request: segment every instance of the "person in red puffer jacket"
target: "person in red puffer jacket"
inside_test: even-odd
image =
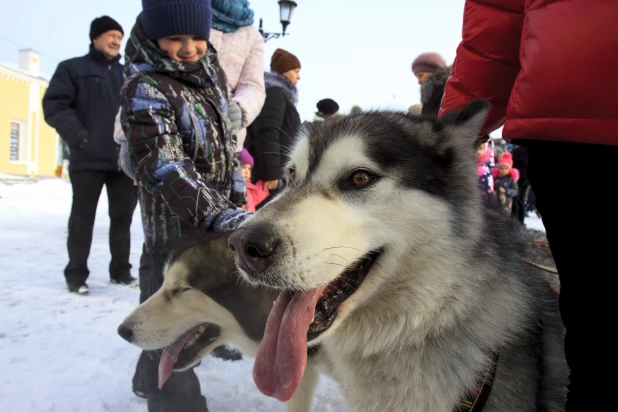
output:
[[[269,196],[269,190],[264,186],[264,182],[261,180],[255,183],[255,184],[251,182],[251,174],[254,163],[254,160],[248,150],[243,148],[240,154],[242,170],[243,176],[246,182],[247,190],[246,199],[247,197],[247,203],[242,208],[247,211],[252,212],[256,212],[256,206],[258,205]]]
[[[567,411],[601,411],[615,407],[614,394],[615,378],[603,379],[607,360],[612,357],[613,348],[603,346],[615,342],[609,334],[617,313],[612,288],[598,282],[616,272],[614,259],[618,254],[618,216],[614,203],[599,196],[599,201],[578,204],[576,215],[572,207],[565,207],[565,196],[581,189],[591,194],[607,193],[607,182],[580,171],[558,178],[565,165],[580,165],[583,159],[594,159],[594,176],[613,176],[618,150],[618,0],[466,0],[463,27],[463,35],[441,105],[440,116],[477,98],[489,100],[491,108],[482,134],[489,133],[504,124],[502,135],[514,143],[526,147],[529,154],[527,176],[534,193],[560,277],[560,311],[566,330],[565,346],[566,358],[571,369]]]

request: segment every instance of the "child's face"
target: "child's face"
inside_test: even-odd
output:
[[[484,143],[482,144],[481,144],[477,150],[476,154],[476,158],[478,159],[485,153],[486,149],[486,144]]]
[[[165,37],[157,40],[157,43],[160,49],[166,51],[171,59],[180,62],[195,62],[201,59],[205,55],[207,48],[207,41],[201,37],[190,35],[178,35],[176,36]]]
[[[505,165],[501,165],[499,168],[499,171],[501,176],[505,176],[509,174],[510,169],[509,167]]]
[[[246,180],[250,180],[251,178],[251,165],[247,164],[246,164],[242,166],[242,174],[244,179]]]

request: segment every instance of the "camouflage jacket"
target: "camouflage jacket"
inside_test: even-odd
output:
[[[123,130],[128,139],[131,162],[140,190],[140,203],[147,248],[174,249],[180,238],[196,235],[195,230],[207,230],[221,211],[245,204],[245,185],[235,151],[235,137],[231,135],[228,117],[228,99],[225,74],[219,65],[214,48],[209,43],[206,55],[199,62],[186,63],[172,60],[149,39],[144,35],[138,18],[126,47],[125,81],[121,94],[121,121]]]

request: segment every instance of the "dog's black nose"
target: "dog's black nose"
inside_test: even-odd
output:
[[[228,246],[237,253],[239,259],[236,260],[239,266],[246,271],[256,273],[260,273],[267,269],[267,259],[274,253],[278,243],[278,237],[270,231],[257,227],[258,228],[246,229],[242,228],[234,232],[228,239]]]
[[[117,331],[120,336],[124,339],[130,343],[133,341],[133,332],[132,328],[128,327],[123,324],[122,324],[118,327]]]

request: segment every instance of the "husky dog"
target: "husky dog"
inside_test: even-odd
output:
[[[483,206],[476,179],[474,157],[478,136],[489,109],[485,102],[477,101],[440,119],[418,118],[396,113],[376,112],[344,117],[308,126],[293,149],[286,171],[288,188],[235,231],[228,240],[242,275],[247,281],[281,291],[270,313],[252,374],[261,393],[285,401],[303,389],[308,347],[319,345],[319,366],[339,382],[342,393],[354,411],[437,412],[467,411],[504,412],[563,411],[569,372],[563,354],[563,327],[558,313],[557,294],[525,261],[526,241],[514,222]]]
[[[118,328],[119,335],[129,342],[145,350],[163,349],[159,369],[159,387],[161,388],[173,371],[184,371],[194,366],[215,348],[224,343],[232,343],[248,356],[255,357],[262,337],[269,312],[279,292],[267,288],[251,286],[242,280],[234,263],[234,254],[228,247],[229,233],[206,232],[204,241],[197,243],[172,257],[164,270],[164,282],[160,290],[129,314]],[[309,368],[304,384],[288,405],[288,412],[310,412],[313,392],[318,378],[318,372]]]

